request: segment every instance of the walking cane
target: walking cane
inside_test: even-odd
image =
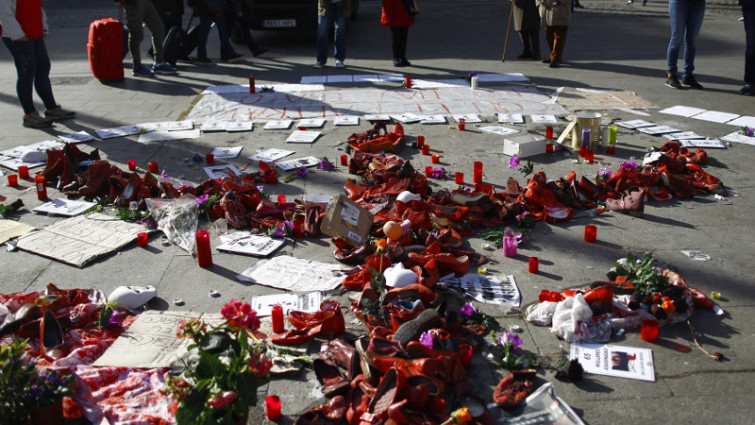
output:
[[[502,62],[505,62],[505,57],[507,49],[509,38],[512,20],[513,14],[513,9],[514,5],[512,0],[510,10],[506,34],[504,47],[502,57]]]

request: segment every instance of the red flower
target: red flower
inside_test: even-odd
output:
[[[221,315],[228,321],[230,326],[237,326],[249,330],[256,331],[260,326],[260,321],[256,313],[248,303],[244,303],[238,300],[233,299],[221,308]]]
[[[223,391],[215,397],[207,400],[207,404],[212,407],[217,409],[218,408],[222,408],[232,403],[238,396],[234,391]]]

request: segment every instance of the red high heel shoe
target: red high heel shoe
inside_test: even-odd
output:
[[[339,335],[345,333],[345,321],[339,303],[331,300],[322,301],[319,312],[313,313],[309,313],[292,310],[288,312],[288,319],[291,324],[299,330],[311,329],[318,328],[318,333],[326,334]]]
[[[60,324],[50,310],[46,310],[40,322],[39,328],[40,330],[40,338],[41,352],[42,356],[52,361],[65,357],[64,344],[64,334]]]

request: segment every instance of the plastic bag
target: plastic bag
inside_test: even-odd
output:
[[[162,231],[171,242],[188,252],[194,255],[195,245],[195,234],[197,230],[198,222],[198,206],[193,199],[165,199],[147,198],[145,201],[150,213],[157,223],[157,228]]]

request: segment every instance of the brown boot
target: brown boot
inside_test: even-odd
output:
[[[112,165],[106,160],[99,160],[90,164],[88,168],[88,178],[86,184],[79,189],[79,195],[86,197],[100,196],[103,188],[107,186],[108,179],[118,168]]]
[[[64,158],[62,149],[50,149],[46,151],[47,158],[45,168],[39,175],[43,176],[47,182],[51,181],[63,172],[64,167],[63,162]]]

